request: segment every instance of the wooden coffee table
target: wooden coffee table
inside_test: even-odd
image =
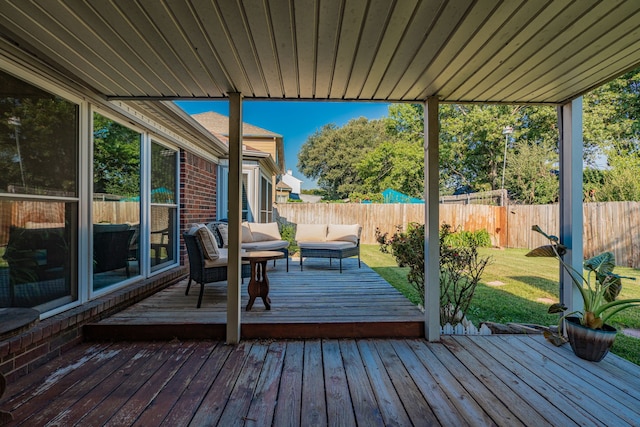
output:
[[[242,260],[249,261],[251,269],[251,277],[248,287],[249,301],[246,307],[246,311],[250,311],[257,296],[261,297],[266,308],[266,310],[270,310],[270,299],[268,295],[269,291],[269,281],[267,275],[267,262],[281,258],[285,255],[281,252],[275,251],[256,251],[252,252],[246,252],[242,254]]]

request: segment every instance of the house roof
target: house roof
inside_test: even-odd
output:
[[[201,113],[193,114],[192,117],[200,123],[212,133],[228,137],[229,127],[229,117],[215,112],[210,111]],[[243,122],[243,136],[248,137],[257,137],[282,138],[282,135],[270,131],[245,122]]]
[[[0,36],[108,99],[224,99],[232,92],[240,92],[245,99],[314,99],[416,102],[435,96],[444,102],[518,103],[565,103],[640,65],[640,1],[586,1],[410,0],[393,2],[385,0],[208,1],[204,2],[161,2],[153,0],[97,2],[79,1],[0,1]]]

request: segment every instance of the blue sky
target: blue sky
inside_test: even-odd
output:
[[[377,119],[387,115],[389,103],[339,102],[279,101],[256,101],[244,100],[243,105],[243,121],[279,134],[284,137],[285,158],[286,168],[293,170],[293,175],[303,181],[302,188],[306,189],[315,188],[316,183],[302,175],[297,169],[298,160],[297,156],[301,146],[306,142],[307,138],[328,123],[333,123],[339,126],[346,124],[349,120],[360,117],[365,117],[369,119]],[[228,101],[182,101],[176,103],[185,111],[190,114],[212,111],[228,116]]]

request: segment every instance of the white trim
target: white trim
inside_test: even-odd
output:
[[[425,211],[425,245],[424,249],[425,261],[425,338],[432,342],[440,340],[440,296],[439,263],[440,256],[439,249],[439,121],[438,117],[439,103],[437,98],[433,97],[426,100],[424,107],[424,187]]]

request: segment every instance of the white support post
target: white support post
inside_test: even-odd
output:
[[[241,232],[242,210],[242,115],[242,95],[238,93],[229,93],[229,163],[228,186],[229,234],[227,287],[227,314],[226,343],[231,344],[236,344],[240,341],[241,329],[240,305],[241,301]]]
[[[426,99],[424,111],[424,184],[425,214],[425,322],[425,338],[432,342],[440,340],[440,297],[439,264],[440,254],[439,249],[439,124],[438,115],[439,103],[436,97]]]
[[[560,161],[560,190],[559,194],[560,226],[559,234],[561,243],[567,247],[567,252],[563,257],[564,262],[570,265],[578,271],[582,271],[583,257],[583,209],[582,205],[583,161],[582,114],[582,98],[578,98],[570,103],[558,107],[558,117],[560,137],[559,145]],[[561,268],[560,275],[560,301],[568,308],[568,312],[582,309],[582,300],[579,292],[572,283],[571,276]]]

